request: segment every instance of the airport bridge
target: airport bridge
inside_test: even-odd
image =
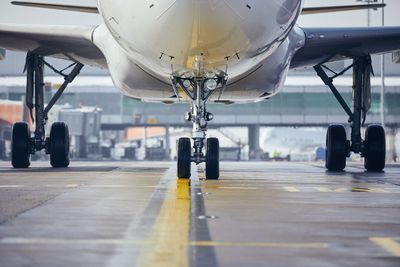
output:
[[[231,105],[221,104],[208,104],[208,111],[214,114],[214,120],[210,123],[210,127],[239,126],[250,126],[254,125],[261,126],[327,126],[332,123],[346,123],[348,118],[331,92],[318,78],[299,76],[288,78],[285,88],[275,96],[270,99],[256,103]],[[102,129],[118,129],[139,126],[163,126],[167,125],[175,127],[191,127],[191,123],[184,121],[184,115],[189,109],[189,103],[162,104],[141,102],[117,95],[108,94],[107,103],[120,103],[119,107],[107,105],[100,105],[103,109],[102,116]],[[388,77],[386,83],[385,122],[388,127],[397,127],[400,123],[400,119],[398,115],[400,111],[400,77]],[[375,123],[380,122],[380,79],[372,78],[372,105],[366,123]],[[345,100],[351,105],[351,76],[337,79],[338,90],[342,93]],[[81,94],[77,96],[72,92],[63,100],[71,102],[79,101],[94,105],[96,104],[92,98],[91,103],[86,102],[90,96]],[[72,100],[76,96],[80,100]]]
[[[301,76],[289,76],[284,89],[271,99],[256,103],[227,105],[223,104],[208,104],[208,111],[214,114],[214,120],[209,124],[212,127],[257,125],[262,126],[327,126],[332,123],[346,123],[348,118],[331,92],[317,77]],[[184,120],[184,115],[189,109],[189,103],[164,104],[143,102],[125,97],[114,88],[110,78],[105,76],[95,77],[79,77],[65,92],[58,104],[68,104],[73,107],[86,106],[98,107],[102,109],[101,128],[107,130],[120,130],[129,127],[155,126],[188,127],[192,125]],[[400,123],[400,77],[386,77],[385,122],[388,127],[397,127]],[[25,77],[0,77],[0,98],[17,101],[21,99],[25,92]],[[380,78],[372,78],[372,106],[367,119],[367,123],[380,123]],[[351,93],[352,77],[342,77],[335,79],[337,87],[349,105],[351,105]],[[62,80],[56,77],[49,77],[46,79],[48,87],[47,98],[51,97]]]

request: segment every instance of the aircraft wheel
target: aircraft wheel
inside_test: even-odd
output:
[[[19,122],[14,124],[12,131],[11,150],[12,166],[15,168],[28,168],[30,165],[30,132],[28,124],[24,122]]]
[[[369,125],[366,131],[364,146],[365,147],[364,160],[364,164],[367,171],[373,171],[378,172],[382,171],[385,167],[386,148],[385,133],[384,128],[380,125]]]
[[[205,170],[206,174],[206,179],[211,180],[216,180],[218,179],[220,174],[219,171],[219,140],[216,138],[208,138],[207,140],[206,153],[206,166]]]
[[[349,147],[346,136],[346,132],[343,125],[332,125],[328,127],[326,139],[326,168],[330,171],[342,171],[346,166],[346,159],[348,155]]]
[[[179,138],[178,144],[177,161],[177,174],[178,178],[184,178],[189,179],[191,175],[191,143],[189,138]]]
[[[55,168],[59,168],[68,167],[70,163],[69,154],[69,132],[68,127],[65,123],[61,122],[57,122],[52,125],[50,133],[50,141],[49,145],[50,159],[51,166]]]

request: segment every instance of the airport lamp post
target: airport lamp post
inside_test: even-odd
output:
[[[383,127],[385,127],[385,56],[383,53],[381,56],[381,82],[380,103],[380,120]],[[371,27],[371,11],[372,10],[368,9],[367,21],[367,25]],[[385,11],[383,6],[382,11],[382,26],[386,25],[385,24]],[[378,0],[356,0],[359,1],[363,1],[369,4],[378,2]],[[382,4],[384,4],[386,0],[382,0]]]
[[[383,53],[381,56],[381,81],[380,108],[380,117],[382,126],[385,127],[385,56]],[[385,24],[385,9],[383,6],[382,11],[382,26],[386,25]],[[385,1],[386,0],[382,0],[383,5]]]
[[[367,25],[370,26],[371,26],[371,9],[367,9]],[[359,2],[367,2],[365,3],[370,4],[378,2],[378,0],[356,0]]]

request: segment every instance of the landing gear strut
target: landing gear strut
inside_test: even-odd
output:
[[[26,91],[26,105],[30,111],[31,117],[35,124],[34,136],[32,137],[27,122],[21,122],[17,123],[13,126],[12,137],[12,145],[11,149],[12,159],[12,164],[14,168],[28,168],[30,165],[30,155],[34,154],[38,151],[45,150],[47,154],[50,154],[50,162],[53,167],[67,167],[69,164],[69,133],[67,125],[63,123],[57,122],[52,125],[49,137],[46,138],[45,130],[45,126],[48,119],[48,113],[60,97],[69,84],[73,81],[80,72],[83,67],[81,63],[73,63],[70,67],[74,66],[70,74],[66,75],[63,71],[59,71],[45,61],[43,57],[34,53],[28,53],[26,63],[27,82]],[[45,108],[44,97],[44,69],[45,65],[52,69],[56,73],[64,76],[65,81],[53,97]]]
[[[177,161],[178,165],[177,174],[179,178],[190,178],[191,174],[190,168],[191,162],[198,164],[205,162],[205,169],[206,179],[213,179],[215,180],[219,178],[219,142],[217,138],[210,138],[206,139],[206,133],[208,126],[208,122],[213,119],[213,114],[206,111],[206,104],[211,95],[218,89],[223,90],[226,84],[226,76],[210,78],[187,78],[174,76],[172,79],[173,88],[178,98],[177,87],[181,88],[191,100],[191,110],[186,114],[185,119],[193,124],[192,136],[193,142],[193,149],[190,148],[190,138],[180,138],[178,142],[178,154]],[[203,152],[205,144],[206,153]]]
[[[371,91],[370,76],[372,72],[371,60],[370,56],[364,56],[355,59],[352,65],[338,74],[322,64],[315,66],[314,68],[318,75],[330,89],[349,117],[349,121],[351,128],[351,137],[348,142],[345,129],[343,125],[332,125],[328,128],[326,144],[326,168],[330,171],[342,171],[346,165],[346,158],[350,156],[350,152],[358,153],[364,158],[365,168],[369,171],[382,171],[385,166],[385,156],[386,152],[385,141],[385,133],[384,128],[380,125],[369,125],[366,130],[365,136],[365,140],[362,139],[361,132],[361,128],[365,122],[367,113],[371,105]],[[353,68],[353,107],[352,111],[333,84],[333,80],[339,76],[343,75],[349,68]],[[328,76],[325,69],[335,74],[331,77]]]

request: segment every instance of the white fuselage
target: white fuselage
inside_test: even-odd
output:
[[[104,23],[95,30],[93,37],[94,41],[104,54],[112,77],[117,87],[129,96],[145,100],[160,101],[169,100],[174,94],[170,79],[172,75],[197,75],[201,73],[205,75],[222,72],[227,74],[228,85],[220,99],[228,101],[239,102],[257,101],[275,94],[283,85],[293,54],[304,45],[304,33],[295,24],[302,8],[302,0],[152,0],[135,1],[117,0],[98,0],[98,4]]]

